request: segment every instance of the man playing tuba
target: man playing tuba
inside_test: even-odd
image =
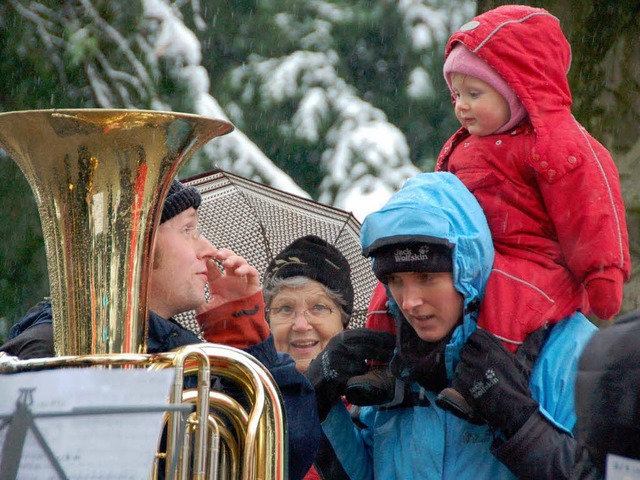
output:
[[[264,316],[264,305],[258,271],[230,249],[216,249],[200,232],[197,210],[201,202],[200,191],[174,180],[169,190],[157,231],[149,289],[149,310],[147,346],[147,353],[166,352],[182,346],[202,342],[197,335],[183,327],[173,319],[175,315],[196,309],[199,321],[218,324],[220,330],[215,342],[243,349],[265,365],[272,375],[282,394],[287,415],[289,438],[289,479],[301,479],[311,466],[319,443],[320,429],[313,390],[306,378],[296,370],[294,360],[287,354],[277,353]],[[0,347],[0,351],[25,359],[55,356],[51,302],[45,300],[32,308],[24,318],[11,328],[9,341]],[[224,271],[220,272],[213,260],[220,262]],[[205,301],[205,288],[208,284],[210,295]]]

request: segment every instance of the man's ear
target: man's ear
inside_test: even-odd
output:
[[[156,247],[156,243],[155,241],[153,247],[152,245],[151,253],[150,257],[152,261],[152,270],[156,270],[160,268],[162,264],[162,257],[163,259],[162,249]]]

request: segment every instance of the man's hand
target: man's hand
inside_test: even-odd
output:
[[[325,348],[311,363],[305,374],[315,389],[318,406],[318,410],[321,420],[325,418],[332,405],[336,403],[345,390],[349,378],[363,374],[368,371],[367,359],[382,362],[390,362],[395,346],[395,336],[389,333],[376,331],[363,328],[343,331],[331,339]]]
[[[231,250],[224,248],[217,251],[215,258],[222,266],[222,272],[212,257],[207,262],[209,295],[209,299],[196,310],[197,316],[226,303],[248,297],[260,291],[260,278],[259,273],[255,267],[250,266],[244,258],[236,254]]]

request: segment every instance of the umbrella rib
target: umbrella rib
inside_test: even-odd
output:
[[[237,192],[244,198],[246,202],[249,206],[252,211],[262,235],[262,242],[269,259],[268,264],[272,261],[274,256],[267,238],[267,232],[266,227],[263,222],[259,214],[254,205],[251,201],[248,195],[244,192],[240,186],[239,186],[224,172],[225,177],[226,177],[230,184],[234,186]]]
[[[351,212],[349,212],[347,217],[343,223],[337,235],[335,243],[337,243],[339,239],[340,239],[342,234],[345,230],[350,220],[355,218]]]

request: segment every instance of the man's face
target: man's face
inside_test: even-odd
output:
[[[423,341],[436,342],[444,338],[457,324],[461,318],[463,310],[463,296],[454,288],[453,275],[449,272],[402,272],[393,274],[388,277],[388,284],[389,290],[408,322]]]
[[[153,268],[151,272],[149,308],[162,317],[168,318],[180,313],[194,309],[204,302],[205,288],[207,281],[207,259],[211,258],[218,252],[215,248],[197,229],[197,213],[195,209],[190,208],[160,225],[157,231],[155,249],[153,256]]]

